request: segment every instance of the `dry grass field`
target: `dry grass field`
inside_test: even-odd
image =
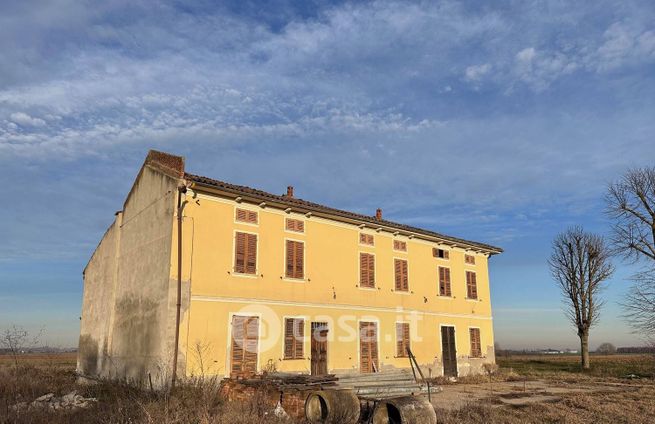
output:
[[[655,357],[642,355],[592,356],[592,370],[581,374],[576,356],[518,356],[497,358],[501,369],[489,381],[488,377],[465,378],[456,383],[443,382],[444,391],[432,396],[440,423],[636,423],[655,422]],[[0,356],[0,423],[155,423],[159,424],[186,423],[283,423],[291,421],[274,418],[256,399],[244,404],[225,402],[219,397],[215,381],[187,382],[172,393],[161,394],[113,383],[104,383],[80,386],[75,384],[75,354],[43,355],[22,356],[17,369],[10,357]],[[29,402],[47,393],[66,394],[73,390],[85,397],[98,398],[98,403],[88,409],[68,410],[15,409],[11,406],[21,402]],[[625,378],[634,374],[639,378]]]

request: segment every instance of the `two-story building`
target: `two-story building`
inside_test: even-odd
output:
[[[281,196],[184,172],[184,158],[151,150],[114,224],[108,229],[84,271],[84,294],[78,365],[80,374],[141,380],[148,376],[159,384],[168,382],[175,367],[178,375],[206,374],[241,375],[270,370],[310,373],[376,372],[391,368],[409,368],[408,350],[412,352],[426,374],[454,376],[479,372],[482,364],[495,361],[488,267],[489,256],[502,252],[499,248],[385,220],[380,209],[373,217],[331,208],[297,198],[290,186]]]

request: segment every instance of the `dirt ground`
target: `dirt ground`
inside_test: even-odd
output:
[[[434,381],[441,390],[431,396],[440,423],[448,424],[463,423],[477,424],[488,423],[588,423],[592,424],[617,423],[655,423],[655,360],[651,355],[614,355],[610,356],[592,356],[592,370],[580,372],[577,357],[527,356],[498,358],[500,369],[491,376],[463,378],[454,383],[443,379]],[[255,399],[245,403],[227,402],[218,395],[214,382],[189,381],[172,393],[156,393],[110,382],[89,386],[76,385],[74,354],[21,356],[18,369],[9,357],[0,357],[0,423],[155,423],[159,424],[278,423],[292,424],[292,420],[276,418]],[[81,396],[98,399],[92,407],[79,410],[38,410],[16,411],[13,406],[21,402],[30,402],[47,393],[63,396],[74,390]]]

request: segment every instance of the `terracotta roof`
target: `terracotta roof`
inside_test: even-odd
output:
[[[379,220],[374,216],[369,216],[333,208],[293,197],[272,194],[264,191],[245,186],[238,185],[184,172],[185,179],[200,185],[210,187],[238,195],[251,197],[261,201],[273,202],[293,208],[347,219],[367,224],[371,227],[385,227],[438,239],[463,247],[476,248],[491,254],[502,253],[501,248],[486,244],[458,238],[419,228],[383,219]]]

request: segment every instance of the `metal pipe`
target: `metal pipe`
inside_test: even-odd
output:
[[[176,314],[175,335],[172,376],[171,388],[175,387],[177,372],[178,355],[179,351],[179,332],[181,309],[182,281],[182,214],[186,201],[182,203],[182,195],[186,193],[188,187],[184,186],[178,187],[177,212],[177,291]]]

